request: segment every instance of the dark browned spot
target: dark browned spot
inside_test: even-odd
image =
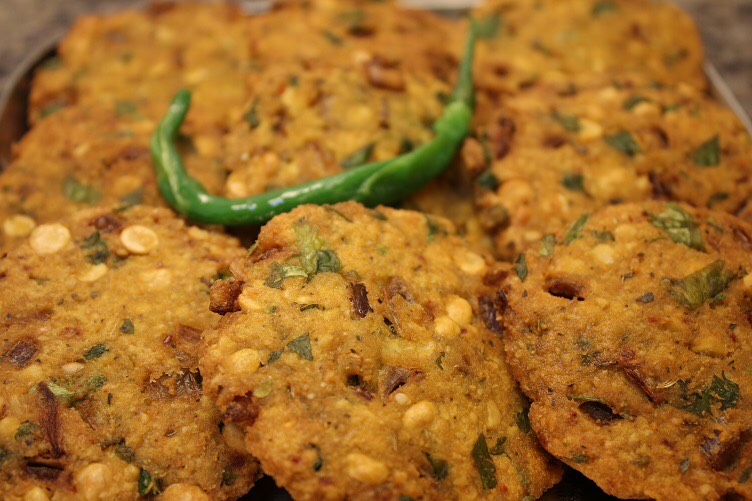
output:
[[[746,229],[739,226],[734,225],[732,228],[732,234],[735,241],[740,244],[743,249],[747,251],[752,251],[752,236]]]
[[[377,88],[393,91],[404,91],[406,87],[404,77],[397,64],[392,62],[385,61],[384,59],[377,57],[373,57],[364,66],[367,79],[371,85]]]
[[[144,158],[148,156],[149,152],[148,148],[138,145],[129,145],[122,149],[120,153],[120,157],[125,160],[130,161],[136,160],[140,158]]]
[[[560,135],[547,135],[543,140],[543,147],[550,149],[557,149],[564,145],[567,141],[566,138]]]
[[[228,280],[219,280],[215,281],[210,290],[210,310],[221,315],[232,312],[240,311],[240,307],[237,300],[242,291],[243,282],[233,279]]]
[[[400,387],[406,384],[409,380],[422,374],[422,372],[397,366],[387,366],[382,371],[380,378],[381,380],[380,385],[382,396],[386,398]]]
[[[570,300],[584,301],[581,291],[582,285],[563,279],[553,279],[548,281],[547,292],[553,296],[564,298]]]
[[[252,396],[245,395],[236,397],[228,405],[225,411],[222,415],[222,420],[224,421],[236,423],[247,427],[252,426],[258,416],[259,410],[258,405],[255,401]]]
[[[667,149],[670,145],[670,141],[668,136],[666,132],[661,128],[657,126],[651,127],[651,131],[658,141],[662,148]]]
[[[371,390],[365,383],[361,376],[357,374],[351,374],[347,377],[346,382],[347,386],[352,388],[353,391],[361,397],[368,401],[372,401],[374,397]]]
[[[651,184],[652,188],[652,194],[654,198],[662,199],[671,198],[673,194],[671,186],[671,181],[663,178],[661,175],[655,172],[649,172],[649,180]]]
[[[263,248],[260,246],[256,246],[252,251],[248,257],[252,263],[255,263],[264,260],[272,258],[282,253],[285,249],[280,246],[276,246],[267,248]]]
[[[143,393],[145,393],[148,398],[155,400],[163,399],[171,397],[170,389],[164,383],[169,381],[169,375],[162,375],[159,379],[154,380],[147,378],[143,385]]]
[[[105,214],[96,217],[90,221],[90,225],[94,226],[96,229],[102,233],[108,233],[112,232],[119,231],[122,225],[121,221],[113,215],[109,214]]]
[[[579,404],[578,408],[597,423],[606,425],[616,420],[621,419],[619,415],[614,413],[610,406],[604,403],[595,401],[586,401]]]
[[[58,402],[55,396],[44,382],[40,382],[37,386],[37,391],[39,398],[40,416],[39,414],[40,423],[45,432],[48,441],[50,445],[53,458],[61,457],[64,453],[62,446],[62,431],[60,427],[58,412]]]
[[[55,482],[64,468],[60,465],[55,463],[45,463],[33,461],[29,461],[24,468],[24,472],[28,475],[37,479],[48,482]]]
[[[483,276],[483,284],[487,286],[498,287],[507,277],[510,272],[506,269],[498,267],[493,267]]]
[[[5,358],[19,368],[25,367],[36,354],[39,350],[39,346],[36,340],[24,337],[19,339],[3,354],[3,358]]]
[[[501,116],[490,129],[488,138],[493,156],[496,160],[502,159],[509,153],[516,130],[516,126],[514,122],[511,118],[505,116]]]
[[[499,334],[503,334],[503,327],[499,321],[499,319],[505,312],[508,304],[506,296],[502,291],[498,291],[495,296],[486,295],[479,298],[479,307],[482,318],[486,327],[490,330]]]
[[[366,286],[362,283],[350,283],[350,300],[352,304],[352,311],[354,315],[360,318],[364,318],[368,313],[374,311],[370,306],[368,299]]]
[[[399,277],[390,277],[383,289],[385,297],[390,300],[397,295],[399,295],[407,301],[412,303],[414,299],[407,285],[403,279]]]
[[[177,375],[175,382],[175,396],[179,397],[181,396],[196,397],[201,395],[201,376],[198,370],[194,371],[186,369]]]
[[[714,431],[713,436],[707,438],[700,445],[701,451],[712,468],[717,471],[725,471],[733,467],[737,462],[746,445],[752,438],[752,430],[746,430],[738,434],[723,442],[719,441],[719,431]]]

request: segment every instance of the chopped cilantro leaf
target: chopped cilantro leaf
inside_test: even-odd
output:
[[[301,267],[293,265],[281,265],[278,263],[273,263],[271,274],[263,283],[269,287],[276,288],[281,288],[284,279],[297,276],[308,277],[308,274]]]
[[[52,393],[58,398],[64,401],[70,400],[76,393],[72,391],[55,383],[51,381],[47,383],[47,386]]]
[[[83,356],[85,360],[91,360],[99,357],[103,355],[108,349],[105,344],[96,344],[85,352]]]
[[[98,202],[101,198],[101,193],[95,187],[84,185],[77,181],[73,176],[69,175],[64,179],[62,188],[64,196],[70,201],[92,205]]]
[[[529,433],[531,430],[531,426],[529,418],[529,407],[525,407],[520,411],[515,414],[516,423],[519,429],[524,433]]]
[[[539,252],[540,256],[550,256],[554,251],[556,243],[556,239],[555,235],[551,234],[547,234],[542,237],[541,242],[542,246]]]
[[[135,330],[134,324],[133,323],[130,319],[126,318],[127,319],[124,319],[119,329],[120,332],[124,334],[134,334]]]
[[[100,231],[95,231],[85,239],[80,248],[87,251],[86,255],[87,259],[90,263],[95,265],[106,261],[110,254],[109,250],[105,241],[101,239]]]
[[[680,472],[682,474],[686,473],[690,466],[690,462],[689,458],[684,458],[681,462],[679,466]]]
[[[248,124],[251,129],[257,128],[260,124],[260,119],[257,112],[258,102],[258,98],[254,98],[251,104],[243,116],[245,120]]]
[[[695,165],[705,167],[711,167],[719,165],[720,161],[720,151],[719,136],[716,135],[705,142],[692,152],[692,160]]]
[[[513,267],[517,275],[521,282],[525,282],[524,281],[528,274],[528,270],[526,262],[525,253],[521,253],[517,258]]]
[[[708,300],[715,297],[723,292],[729,284],[736,276],[733,272],[724,269],[724,261],[718,260],[703,268],[679,280],[669,280],[670,287],[669,295],[682,305],[692,310],[696,309]]]
[[[650,217],[653,226],[665,230],[674,242],[678,243],[699,251],[705,251],[702,234],[694,218],[679,205],[672,202],[666,203],[666,211],[660,214]]]
[[[554,111],[552,115],[553,119],[557,121],[564,129],[570,132],[577,132],[581,130],[581,128],[578,117],[574,115],[565,115],[561,114],[557,111]]]
[[[424,453],[431,467],[432,471],[432,475],[435,479],[440,480],[446,478],[448,475],[448,464],[446,460],[436,458],[432,457],[429,453]]]
[[[481,433],[473,446],[471,454],[477,469],[480,475],[482,485],[484,490],[489,490],[495,488],[497,484],[496,473],[496,469],[490,454],[488,448],[485,436]]]
[[[480,38],[492,38],[498,35],[501,25],[501,15],[498,13],[492,13],[485,17],[475,21],[473,26],[477,37]]]
[[[496,444],[488,451],[492,455],[500,455],[505,453],[506,446],[505,448],[506,441],[506,437],[497,438]]]
[[[270,352],[267,362],[267,364],[271,364],[272,363],[280,358],[284,350],[284,348],[280,348],[280,349]]]
[[[576,174],[565,172],[562,179],[561,184],[567,189],[571,191],[576,191],[585,192],[584,183],[584,176],[581,174]]]
[[[642,295],[636,299],[637,302],[644,303],[650,303],[654,301],[654,293],[652,292],[647,292]]]
[[[576,453],[571,456],[571,461],[575,463],[587,463],[591,460],[588,456],[581,454]]]
[[[370,158],[375,147],[375,143],[369,143],[353,152],[342,160],[340,163],[340,167],[347,169],[356,167],[365,164]]]
[[[648,102],[651,100],[643,96],[637,95],[631,97],[624,102],[623,106],[625,110],[632,110],[634,107],[643,102]]]
[[[642,153],[642,150],[631,134],[626,131],[620,131],[612,135],[607,136],[604,138],[607,144],[630,157],[634,156],[639,153]]]
[[[476,182],[480,187],[487,190],[494,191],[498,188],[499,184],[499,180],[490,169],[487,169],[477,177]]]
[[[586,224],[589,219],[589,214],[586,213],[581,215],[578,219],[574,221],[565,234],[563,241],[564,245],[570,245],[573,241],[581,236],[581,233]]]
[[[298,355],[302,358],[306,360],[312,361],[313,357],[309,334],[306,333],[294,339],[287,344],[287,348]]]
[[[153,479],[152,475],[146,470],[142,468],[140,471],[138,479],[138,491],[140,496],[155,496],[161,493],[161,481],[158,479]]]

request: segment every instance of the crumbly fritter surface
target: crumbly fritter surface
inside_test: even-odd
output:
[[[543,84],[504,101],[487,124],[479,126],[478,139],[467,141],[463,154],[476,186],[481,222],[494,236],[498,254],[510,259],[547,234],[557,230],[581,214],[613,203],[636,202],[652,198],[674,200],[734,213],[752,222],[752,142],[743,125],[731,111],[689,86],[656,86],[641,79],[606,79],[591,77],[589,84],[569,85],[561,81]]]
[[[609,207],[589,217],[583,216],[566,233],[560,232],[544,246],[532,247],[502,288],[505,299],[501,304],[507,359],[524,392],[533,400],[529,419],[542,445],[561,460],[584,473],[607,492],[622,498],[689,499],[752,498],[750,439],[752,435],[752,281],[752,226],[732,215],[672,203],[652,202],[643,204]]]
[[[139,204],[160,206],[165,204],[157,189],[149,149],[149,136],[155,124],[136,109],[123,109],[115,105],[82,105],[69,107],[41,120],[14,148],[14,160],[0,175],[0,245],[8,246],[27,237],[30,231],[38,224],[55,220],[84,208],[98,205],[123,208]],[[224,169],[209,158],[199,156],[187,143],[181,146],[189,173],[195,176],[212,192],[219,192],[224,181]]]
[[[188,227],[167,210],[139,207],[121,212],[98,209],[84,210],[60,222],[37,226],[26,241],[0,259],[0,307],[2,314],[2,335],[0,341],[0,487],[5,499],[135,499],[164,491],[164,499],[231,499],[246,493],[258,472],[257,463],[241,450],[230,448],[220,432],[221,422],[213,402],[203,394],[198,366],[200,332],[218,319],[208,308],[210,283],[231,259],[243,253],[233,238]]]
[[[262,229],[257,245],[247,258],[233,263],[231,281],[216,282],[212,289],[212,308],[227,313],[218,326],[203,333],[207,348],[201,364],[205,388],[217,402],[228,427],[244,431],[247,449],[258,456],[264,470],[297,499],[459,499],[537,496],[558,480],[561,471],[539,448],[527,425],[526,403],[506,369],[492,311],[496,287],[483,283],[497,283],[503,273],[464,246],[447,220],[388,208],[368,209],[351,202],[331,206],[304,206],[274,219]]]
[[[489,40],[480,40],[476,65],[476,79],[479,90],[492,94],[517,92],[544,76],[560,73],[571,74],[598,73],[609,77],[615,73],[633,72],[662,83],[686,83],[703,89],[707,85],[702,66],[703,54],[701,40],[693,19],[672,3],[647,0],[489,0],[475,9],[474,14],[493,35]]]

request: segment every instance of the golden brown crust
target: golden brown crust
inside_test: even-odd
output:
[[[212,498],[229,499],[247,492],[258,472],[256,461],[226,445],[220,430],[220,416],[211,400],[202,394],[198,364],[200,331],[216,321],[216,316],[208,311],[208,290],[212,279],[232,258],[243,254],[234,239],[189,227],[165,209],[138,207],[119,213],[100,208],[79,212],[60,222],[39,225],[24,242],[0,260],[0,303],[3,335],[0,341],[0,489],[9,500],[43,493],[54,499],[132,499],[173,486],[172,493],[198,489]]]
[[[263,228],[251,256],[232,265],[233,275],[244,284],[237,301],[242,311],[226,314],[219,326],[204,333],[207,350],[201,362],[204,384],[233,428],[244,431],[247,448],[257,454],[265,470],[297,499],[393,499],[402,495],[418,499],[497,498],[520,499],[526,495],[536,496],[559,479],[560,472],[539,449],[525,425],[525,403],[505,367],[497,334],[488,329],[499,327],[488,313],[494,300],[494,287],[483,285],[484,276],[493,283],[499,276],[488,262],[464,246],[447,220],[385,208],[371,210],[351,202],[328,207],[304,206],[276,218]],[[492,453],[475,455],[488,461],[494,471],[482,477],[474,462],[473,449],[481,434]],[[214,287],[211,292],[227,299],[225,288]]]
[[[648,0],[547,0],[539,1],[491,0],[480,5],[474,12],[475,17],[482,20],[498,15],[498,28],[491,39],[480,41],[475,67],[478,90],[492,95],[515,93],[542,79],[563,74],[572,75],[594,73],[609,77],[615,74],[633,73],[663,84],[686,83],[703,90],[707,85],[702,66],[703,54],[701,39],[693,20],[673,3]]]
[[[615,79],[592,76],[569,86],[565,81],[545,82],[505,101],[495,110],[492,120],[480,126],[477,140],[468,140],[464,151],[485,147],[490,163],[481,154],[467,166],[476,183],[481,222],[494,236],[497,253],[510,259],[547,234],[555,231],[579,215],[613,203],[635,202],[652,198],[675,200],[747,216],[752,189],[752,142],[743,125],[731,111],[688,86],[656,86],[638,78]]]
[[[609,493],[624,498],[685,499],[718,499],[725,496],[751,497],[752,484],[748,482],[752,459],[747,444],[752,433],[752,408],[748,390],[752,384],[752,226],[728,214],[660,202],[607,208],[580,221],[579,231],[557,232],[555,245],[531,248],[526,255],[526,276],[510,276],[503,288],[506,302],[502,305],[507,359],[524,392],[534,400],[529,417],[544,448],[583,473]]]

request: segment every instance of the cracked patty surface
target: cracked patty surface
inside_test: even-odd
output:
[[[0,352],[0,488],[5,499],[132,499],[162,493],[162,499],[231,499],[246,493],[258,473],[257,463],[239,446],[233,449],[220,431],[220,416],[211,400],[203,395],[198,364],[200,332],[218,319],[209,310],[209,284],[242,250],[232,238],[187,226],[167,210],[142,206],[119,212],[102,209],[83,210],[59,222],[37,225],[28,238],[0,260],[0,308],[2,315]]]
[[[752,497],[750,441],[752,434],[752,408],[749,393],[752,378],[752,226],[728,214],[669,203],[651,202],[640,205],[615,206],[578,219],[566,232],[557,232],[555,239],[529,249],[518,274],[510,275],[502,289],[505,299],[502,303],[506,357],[524,392],[533,400],[529,419],[542,445],[557,457],[595,481],[604,491],[623,498],[686,499],[717,499],[727,496]]]
[[[330,206],[303,206],[273,220],[264,227],[250,256],[232,263],[233,278],[213,284],[212,308],[226,314],[218,326],[205,331],[206,352],[201,362],[204,386],[216,401],[228,427],[244,433],[248,451],[258,456],[265,471],[297,499],[393,499],[404,495],[414,499],[458,499],[537,496],[558,480],[561,471],[539,448],[527,425],[526,404],[505,366],[493,310],[496,287],[504,271],[466,248],[448,221],[414,212],[382,208],[371,210],[352,202]]]

